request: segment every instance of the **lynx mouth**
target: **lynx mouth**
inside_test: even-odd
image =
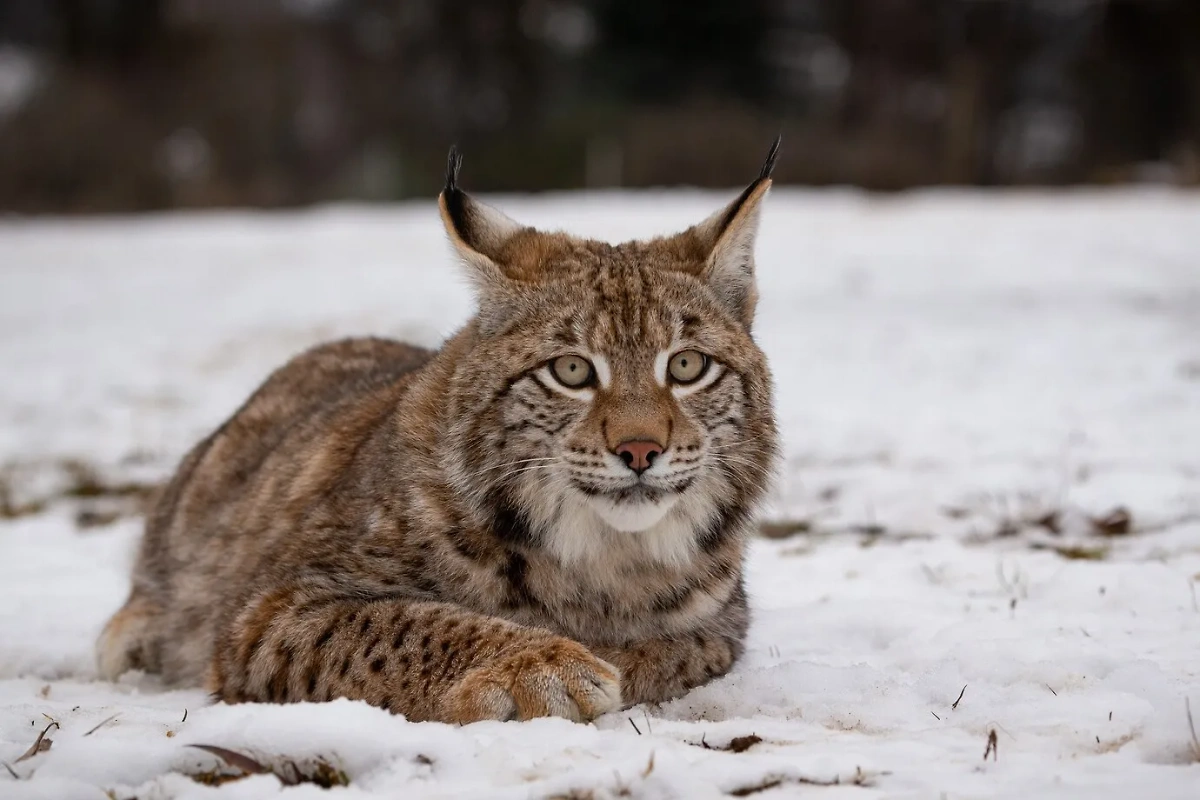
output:
[[[654,504],[662,501],[668,493],[640,482],[635,484],[604,492],[597,496],[615,504]]]
[[[614,486],[600,486],[575,479],[572,483],[576,489],[589,498],[601,500],[614,504],[655,504],[663,502],[674,502],[675,497],[689,489],[694,481],[691,477],[671,483],[661,481],[649,482],[644,478]]]

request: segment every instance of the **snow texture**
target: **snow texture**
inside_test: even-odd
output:
[[[884,198],[848,192],[775,192],[765,208],[758,260],[763,299],[755,334],[772,359],[787,454],[766,515],[775,538],[754,542],[747,578],[755,615],[746,656],[729,675],[662,707],[640,707],[581,726],[558,720],[454,726],[414,724],[357,702],[283,706],[215,706],[201,690],[165,691],[150,677],[130,673],[118,685],[97,681],[91,645],[105,619],[123,600],[140,521],[128,509],[141,484],[162,481],[184,450],[228,415],[272,368],[303,347],[340,335],[372,333],[435,344],[465,320],[471,304],[430,202],[394,209],[329,208],[305,213],[175,215],[133,219],[0,222],[0,525],[0,798],[324,797],[327,790],[262,774],[209,787],[186,776],[220,771],[220,760],[187,744],[211,744],[244,753],[288,776],[287,759],[310,771],[320,758],[349,778],[341,797],[472,798],[943,797],[1200,798],[1200,749],[1189,730],[1185,703],[1200,715],[1200,196],[1148,191],[1033,194],[920,193]],[[657,234],[698,220],[727,199],[711,193],[492,198],[520,221],[616,239]],[[51,749],[20,760],[52,718]],[[996,756],[982,757],[994,731]]]

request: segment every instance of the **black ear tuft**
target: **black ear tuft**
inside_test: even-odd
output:
[[[449,195],[458,191],[458,177],[462,164],[462,155],[455,144],[450,149],[448,156],[444,192]]]
[[[469,238],[469,234],[467,222],[467,197],[458,186],[458,177],[462,164],[462,155],[456,145],[451,147],[448,155],[445,180],[445,186],[442,193],[442,198],[451,223],[461,237]]]
[[[781,142],[781,133],[773,143],[758,177],[744,189],[740,196],[728,207],[717,229],[718,233],[724,230],[735,218],[743,205],[754,193],[763,182],[769,179],[774,168]]]
[[[780,133],[775,140],[768,154],[765,162],[760,172],[758,180],[761,181],[770,178],[776,161],[781,142],[782,135]]]

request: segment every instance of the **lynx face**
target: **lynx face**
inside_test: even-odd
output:
[[[519,524],[566,560],[588,558],[634,535],[650,559],[684,561],[703,541],[706,530],[734,514],[748,514],[765,489],[776,447],[768,372],[764,358],[749,334],[755,300],[752,252],[759,203],[770,183],[765,177],[749,187],[735,203],[699,225],[674,237],[615,245],[526,229],[455,190],[443,194],[442,209],[451,237],[473,274],[480,298],[477,345],[462,359],[452,399],[464,423],[454,432],[456,482],[482,503],[506,503]]]
[[[546,490],[588,508],[616,531],[640,532],[660,522],[689,493],[703,501],[729,490],[726,472],[738,469],[736,452],[746,418],[753,415],[740,371],[764,368],[746,333],[719,310],[694,279],[680,274],[641,274],[648,269],[618,250],[619,265],[599,268],[611,282],[604,293],[589,283],[570,287],[575,311],[550,322],[545,352],[552,353],[539,365],[521,370],[500,411],[505,428],[513,433],[504,446],[518,459],[529,459],[523,483],[527,497]]]

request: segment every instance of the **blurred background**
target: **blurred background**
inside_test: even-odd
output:
[[[980,186],[1200,182],[1200,2],[1196,0],[271,0],[0,0],[0,211],[68,213],[239,206],[284,207],[339,200],[384,201],[434,194],[440,187],[446,147],[457,141],[468,153],[471,190],[510,191],[677,185],[735,186],[752,177],[773,137],[782,130],[786,144],[775,176],[784,183],[853,185],[881,191],[942,184]]]

